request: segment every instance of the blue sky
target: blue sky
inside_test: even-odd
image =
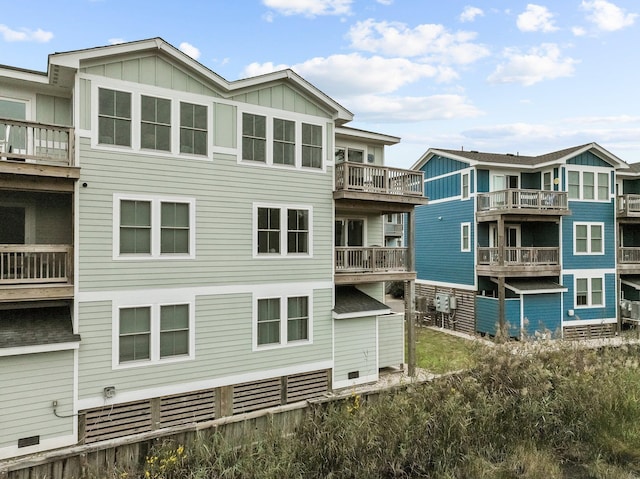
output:
[[[389,149],[387,164],[409,168],[430,147],[535,155],[594,141],[629,163],[640,162],[640,3],[636,0],[549,0],[536,2],[465,0],[188,0],[176,1],[118,0],[42,0],[16,1],[0,0],[0,64],[42,71],[46,69],[47,54],[160,36],[230,81],[288,66],[356,114],[351,126],[402,137],[402,143]]]

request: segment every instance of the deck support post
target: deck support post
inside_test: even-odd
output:
[[[405,324],[407,328],[408,358],[408,374],[412,377],[416,375],[416,345],[415,322],[415,280],[410,280],[405,283]],[[413,209],[407,214],[407,225],[406,237],[408,244],[407,260],[409,270],[415,270],[415,213]]]

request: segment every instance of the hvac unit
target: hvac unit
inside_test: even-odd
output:
[[[640,321],[640,301],[632,301],[631,303],[631,307],[629,317],[629,319],[637,321]]]

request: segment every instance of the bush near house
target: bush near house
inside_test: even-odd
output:
[[[329,477],[336,478],[389,477],[462,478],[632,478],[640,474],[640,347],[636,345],[590,350],[567,346],[551,348],[544,345],[511,343],[482,350],[475,367],[467,372],[385,393],[372,400],[354,394],[345,401],[320,404],[310,408],[307,421],[293,434],[283,437],[275,427],[258,437],[249,431],[243,445],[225,443],[221,436],[215,433],[187,446],[179,461],[172,461],[178,447],[174,444],[161,446],[151,454],[156,465],[165,458],[172,468],[159,476],[158,469],[134,471],[142,475],[172,478],[216,477],[235,478]],[[119,471],[121,478],[135,472]]]

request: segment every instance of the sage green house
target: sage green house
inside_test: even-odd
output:
[[[319,397],[334,389],[377,380],[380,369],[404,365],[404,319],[384,304],[385,281],[414,281],[411,247],[384,247],[384,214],[411,213],[415,205],[424,203],[421,173],[384,167],[384,150],[398,138],[346,127],[353,114],[290,70],[229,82],[159,38],[50,55],[47,74],[0,66],[0,274],[0,370],[3,412],[0,422],[0,460],[76,444],[87,444]]]

